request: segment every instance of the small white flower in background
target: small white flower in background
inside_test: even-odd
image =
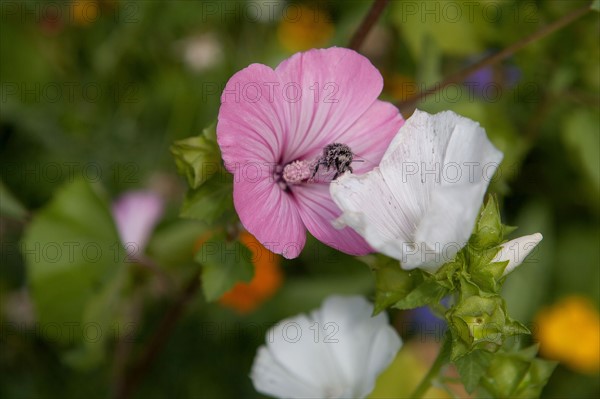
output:
[[[373,305],[360,296],[343,297],[339,296],[329,296],[320,308],[312,311],[308,316],[303,314],[282,321],[267,332],[266,345],[259,347],[251,372],[251,378],[257,391],[278,398],[364,398],[374,389],[376,378],[393,360],[402,343],[396,332],[388,323],[388,318],[384,312],[372,318]]]
[[[513,271],[516,267],[520,265],[539,243],[543,238],[542,234],[536,232],[535,234],[516,238],[501,245],[501,249],[491,262],[502,262],[507,261],[509,262],[506,267],[503,274],[504,276]]]
[[[343,213],[334,223],[338,227],[350,226],[365,238],[368,243],[379,252],[399,260],[403,269],[409,270],[418,267],[434,272],[446,262],[451,261],[469,239],[487,187],[504,155],[489,141],[483,128],[476,122],[448,111],[433,115],[417,110],[402,126],[385,153],[379,166],[361,176],[347,173],[331,183],[329,192]]]
[[[211,33],[207,33],[190,37],[177,45],[181,48],[184,62],[190,69],[196,72],[201,72],[216,66],[222,62],[224,58],[224,53],[218,37]]]
[[[151,191],[141,191],[129,191],[120,196],[112,205],[112,213],[122,242],[125,248],[130,255],[140,255],[144,250],[152,232],[155,226],[160,219],[163,213],[164,206],[162,198],[157,194]]]
[[[287,10],[288,6],[287,1],[283,0],[276,1],[268,0],[248,0],[246,5],[242,4],[243,12],[247,19],[253,22],[268,23],[272,23],[277,22],[283,18],[295,19],[296,20],[300,18],[298,14],[300,9],[295,5],[289,7],[289,11]]]

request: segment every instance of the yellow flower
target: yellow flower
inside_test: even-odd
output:
[[[253,258],[253,262],[255,270],[253,279],[247,283],[242,282],[238,283],[221,297],[219,301],[222,305],[232,308],[241,314],[248,313],[254,310],[266,300],[273,296],[280,286],[282,281],[282,273],[280,267],[280,257],[266,249],[254,236],[247,232],[240,233],[240,242],[251,250]]]
[[[600,370],[600,315],[591,302],[583,296],[571,296],[564,298],[554,305],[539,312],[536,318],[537,329],[536,336],[540,344],[540,353],[546,357],[560,361],[572,369],[586,373],[594,373]]]
[[[282,20],[278,27],[277,35],[280,42],[285,49],[291,52],[297,52],[320,47],[326,46],[333,35],[334,28],[327,13],[323,9],[312,8],[301,5],[302,6],[289,7],[289,12],[285,12]]]

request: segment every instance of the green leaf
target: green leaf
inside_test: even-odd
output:
[[[18,220],[22,220],[27,214],[27,210],[4,184],[0,179],[0,216],[8,216],[14,218]]]
[[[543,360],[535,357],[537,352],[537,344],[519,351],[513,352],[498,352],[493,358],[487,371],[485,376],[481,379],[481,385],[491,394],[495,397],[528,398],[539,397],[542,389],[545,385],[557,364],[556,362]]]
[[[108,335],[109,324],[116,316],[122,283],[127,269],[123,264],[125,255],[106,201],[84,180],[76,180],[58,190],[53,200],[36,214],[25,232],[22,249],[25,257],[32,295],[40,326],[54,326],[59,330],[47,328],[50,338],[67,347],[82,344],[86,346],[95,345],[102,349]],[[93,330],[99,333],[99,339],[89,339],[88,334]]]
[[[191,263],[195,265],[194,258],[195,248],[200,237],[207,232],[207,227],[195,220],[188,220],[178,219],[167,224],[163,224],[154,233],[147,247],[147,251],[148,255],[164,268],[172,267],[177,268],[187,265]]]
[[[480,214],[473,234],[470,240],[470,244],[474,247],[480,249],[486,249],[494,247],[500,244],[503,238],[503,226],[501,222],[501,217],[497,201],[494,195],[490,195]]]
[[[466,249],[469,260],[469,265],[468,269],[470,282],[474,283],[482,290],[493,293],[498,293],[501,287],[499,282],[502,278],[503,274],[508,262],[491,262],[496,254],[500,251],[500,247],[496,247],[488,249],[481,249],[468,245]]]
[[[439,303],[444,296],[448,293],[448,290],[442,286],[435,280],[429,280],[420,284],[404,297],[395,303],[392,307],[399,309],[412,309],[434,303]]]
[[[249,281],[253,276],[252,254],[250,250],[238,241],[231,242],[226,240],[224,234],[216,234],[204,243],[196,255],[195,260],[202,265],[202,281],[204,294],[207,301],[214,301],[218,299],[226,292],[233,287],[235,283],[242,281]]]
[[[190,187],[194,189],[198,188],[219,171],[222,167],[219,148],[216,139],[216,122],[211,125],[204,129],[200,135],[177,141],[171,146],[171,152],[174,157],[177,168],[180,174],[186,177]]]
[[[578,109],[571,113],[566,117],[562,132],[562,139],[572,153],[572,161],[580,165],[586,174],[596,194],[600,191],[600,136],[598,133],[598,120],[599,116],[597,111],[590,111],[583,108]]]
[[[374,314],[377,314],[407,297],[414,289],[424,281],[423,273],[419,270],[415,270],[407,271],[401,268],[397,260],[378,254],[371,263],[370,266],[375,276],[375,286],[376,290],[375,299]]]
[[[530,367],[513,394],[515,398],[524,398],[540,397],[542,390],[547,383],[554,370],[558,364],[558,362],[541,359],[537,358],[532,360]]]
[[[592,10],[600,12],[600,0],[594,0],[591,5],[590,7],[591,9]]]
[[[492,354],[486,351],[480,350],[476,350],[467,355],[464,356],[457,360],[455,364],[459,373],[464,386],[468,393],[472,393],[479,384],[480,379],[484,376],[492,358]]]
[[[231,175],[227,173],[225,174],[217,174],[213,176],[198,188],[189,190],[187,193],[182,206],[181,216],[185,218],[196,219],[204,222],[210,224],[216,221],[228,211],[234,210],[233,203],[233,179]]]

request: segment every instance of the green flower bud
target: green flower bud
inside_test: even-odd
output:
[[[503,341],[502,331],[506,320],[506,318],[501,306],[501,298],[498,297],[486,298],[479,296],[470,296],[451,309],[448,315],[449,323],[454,341],[460,343],[460,345],[453,345],[452,358],[453,360],[478,348],[487,350],[493,352],[499,348]]]
[[[477,349],[481,349],[491,352],[497,351],[502,345],[507,336],[528,332],[527,328],[518,323],[513,321],[507,316],[504,300],[498,295],[483,296],[473,295],[463,299],[446,314],[453,340],[452,353],[451,357],[453,361]]]
[[[499,208],[496,200],[494,196],[489,196],[487,202],[481,212],[473,233],[471,237],[470,242],[473,246],[479,249],[484,249],[496,246],[502,242],[504,229],[501,220]]]
[[[205,128],[200,135],[177,141],[171,146],[171,152],[174,157],[178,172],[187,179],[189,186],[194,189],[199,187],[215,174],[219,172],[221,161],[220,151],[217,144],[215,131],[216,125],[214,124],[209,127]]]
[[[493,358],[485,376],[481,379],[481,386],[490,394],[494,397],[529,398],[538,397],[553,371],[556,366],[556,362],[546,361],[541,359],[535,358],[537,351],[537,346],[533,346],[517,352],[505,353],[507,352],[499,352]]]

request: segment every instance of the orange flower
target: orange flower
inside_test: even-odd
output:
[[[386,93],[396,100],[403,101],[408,99],[414,96],[418,93],[417,85],[413,79],[408,76],[400,74],[388,74],[384,76],[385,85],[384,83],[384,89]]]
[[[558,360],[575,370],[586,373],[596,373],[600,368],[600,316],[597,311],[587,298],[579,296],[570,296],[563,299],[554,305],[539,312],[536,318],[538,329],[536,336],[540,343],[540,353],[549,358]]]
[[[99,6],[98,1],[94,0],[75,0],[71,2],[71,11],[73,20],[72,22],[77,25],[84,26],[88,25],[97,20],[99,16],[100,10]]]
[[[258,240],[248,232],[242,232],[240,235],[240,242],[251,250],[252,254],[252,259],[255,269],[254,277],[250,282],[246,283],[242,282],[238,283],[221,297],[219,301],[222,305],[229,307],[243,314],[248,313],[254,310],[266,300],[273,296],[280,286],[282,282],[282,273],[280,267],[280,257],[268,250],[260,244]]]

